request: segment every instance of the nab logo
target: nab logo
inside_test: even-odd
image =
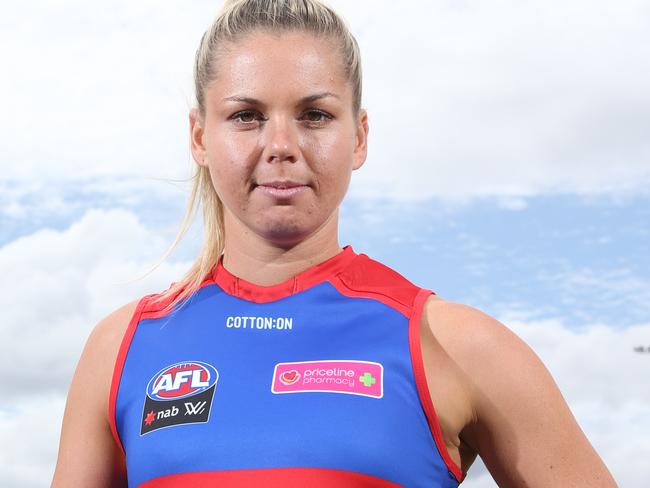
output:
[[[197,394],[208,389],[218,381],[218,373],[216,369],[209,364],[197,361],[190,362],[178,363],[167,367],[158,372],[149,382],[147,389],[147,395],[154,400],[165,400],[178,399]]]
[[[202,423],[208,422],[214,394],[219,376],[217,369],[213,366],[207,363],[199,361],[185,361],[168,366],[156,373],[147,384],[141,424],[140,436],[159,429],[178,425]]]

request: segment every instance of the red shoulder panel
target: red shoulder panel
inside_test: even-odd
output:
[[[178,299],[184,289],[182,287],[173,294],[161,299],[159,298],[164,295],[164,293],[156,294],[151,296],[142,312],[141,319],[151,319],[164,317],[172,311],[178,302]],[[198,288],[199,289],[215,283],[210,272]]]
[[[355,260],[340,273],[330,281],[341,293],[347,296],[373,298],[397,310],[409,318],[416,297],[420,288],[389,267],[368,257],[364,254],[359,254]]]

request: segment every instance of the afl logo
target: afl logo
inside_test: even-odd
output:
[[[210,364],[198,361],[189,361],[174,364],[166,367],[161,370],[152,377],[147,386],[147,396],[154,400],[174,400],[198,394],[208,389],[217,383],[218,377],[218,371]]]

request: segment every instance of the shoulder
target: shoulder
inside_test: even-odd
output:
[[[518,399],[509,407],[516,408],[525,399],[531,399],[541,394],[561,397],[554,381],[545,366],[529,345],[502,323],[486,313],[472,306],[447,301],[437,296],[431,296],[426,301],[423,313],[423,320],[433,341],[461,370],[474,418],[479,422],[493,414],[495,409],[502,409],[510,399]]]
[[[104,354],[110,356],[111,351],[117,352],[117,351],[130,322],[134,315],[136,310],[143,299],[137,299],[118,308],[106,316],[96,324],[89,336],[86,346],[87,350],[92,353]]]
[[[123,484],[125,479],[124,459],[112,436],[108,414],[109,398],[113,372],[116,359],[123,338],[140,300],[136,300],[119,308],[104,318],[94,327],[88,338],[78,363],[69,390],[62,425],[58,456],[52,486],[115,486]]]
[[[79,397],[77,402],[71,402],[86,408],[92,406],[93,411],[101,414],[101,418],[108,421],[109,403],[114,372],[121,346],[132,321],[137,320],[139,314],[146,302],[148,297],[143,297],[121,306],[106,316],[95,325],[87,339],[76,368],[69,393],[69,404],[71,399]]]
[[[613,479],[579,426],[550,373],[540,359],[527,344],[498,320],[471,306],[449,302],[437,297],[430,297],[426,302],[423,318],[438,348],[460,372],[458,377],[472,413],[459,433],[463,443],[480,455],[491,474],[500,485],[530,486],[615,486]]]
[[[130,322],[134,315],[136,309],[143,299],[140,298],[123,305],[110,313],[97,323],[89,336],[88,343],[97,346],[112,346],[119,345]]]
[[[168,312],[174,304],[177,293],[171,296],[165,293],[147,295],[123,305],[110,313],[97,323],[89,336],[86,347],[91,352],[95,352],[106,355],[108,359],[115,360],[119,348],[125,335],[128,331],[130,325],[136,325],[137,319],[155,317]]]
[[[505,325],[493,317],[474,307],[464,304],[447,301],[436,295],[432,295],[427,299],[423,312],[423,319],[439,343],[448,351],[454,353],[454,358],[466,365],[470,369],[476,369],[479,373],[487,364],[492,365],[516,366],[521,362],[541,364],[540,360],[529,346]]]
[[[102,417],[107,419],[107,409],[112,377],[117,355],[124,336],[130,322],[141,300],[135,300],[120,307],[98,322],[92,330],[86,341],[72,379],[68,400],[68,406],[78,404],[85,407],[92,405],[94,409],[102,412]],[[70,402],[74,399],[79,401]]]
[[[505,398],[522,397],[541,385],[546,389],[555,390],[555,385],[543,363],[529,346],[505,325],[490,315],[472,306],[447,301],[434,294],[426,300],[422,315],[423,327],[422,336],[435,344],[429,349],[442,353],[430,360],[439,361],[448,360],[461,372],[458,376],[463,383],[462,387],[471,411],[471,417],[479,421],[489,415],[490,411]],[[493,396],[499,399],[496,404],[492,400]]]
[[[137,299],[118,308],[106,316],[96,324],[89,335],[77,367],[73,381],[84,386],[84,390],[95,397],[101,403],[104,416],[108,418],[108,403],[114,367],[121,344],[130,322],[143,299]]]

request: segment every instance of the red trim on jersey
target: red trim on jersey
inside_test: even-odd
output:
[[[168,296],[163,300],[156,302],[150,300],[142,313],[141,319],[152,319],[164,317],[172,311],[178,302],[177,300],[183,289],[180,289],[173,295]],[[214,284],[214,282],[211,278],[211,273],[209,277],[204,280],[195,291],[197,291],[208,285]],[[152,295],[156,297],[160,295]]]
[[[375,299],[398,311],[408,318],[419,288],[401,275],[389,267],[368,257],[364,254],[359,254],[357,260],[336,276],[328,281],[344,296]]]
[[[141,316],[142,312],[146,305],[147,301],[153,295],[149,295],[141,298],[136,307],[123,337],[117,356],[114,367],[109,396],[109,409],[108,418],[112,434],[117,444],[124,454],[124,449],[118,434],[116,422],[116,403],[118,390],[125,360],[134,334]]]
[[[349,297],[364,298],[374,299],[402,313],[405,317],[409,316],[410,307],[404,305],[387,295],[376,292],[372,292],[364,290],[354,290],[348,287],[348,286],[338,275],[329,280],[328,281],[342,294]]]
[[[312,488],[350,487],[363,488],[396,488],[402,485],[374,476],[338,469],[312,468],[282,468],[248,469],[173,474],[153,479],[139,485],[139,488],[175,488],[179,486],[190,486],[194,488],[210,488],[216,486],[227,488],[233,487],[244,488],[257,488],[261,486],[265,488],[295,488],[308,486]]]
[[[223,255],[219,259],[217,264],[213,269],[212,276],[214,281],[228,294],[257,303],[265,303],[281,299],[304,290],[319,283],[324,282],[330,277],[338,273],[350,264],[357,256],[350,245],[347,245],[336,255],[299,273],[293,277],[279,284],[268,286],[261,286],[237,277],[224,268],[222,261]]]
[[[441,456],[450,471],[455,477],[458,482],[462,482],[465,476],[461,469],[451,457],[444,441],[440,424],[429,391],[426,378],[423,361],[420,338],[420,323],[425,301],[432,291],[425,289],[420,289],[415,299],[409,322],[409,343],[414,374],[419,397],[436,445]]]

